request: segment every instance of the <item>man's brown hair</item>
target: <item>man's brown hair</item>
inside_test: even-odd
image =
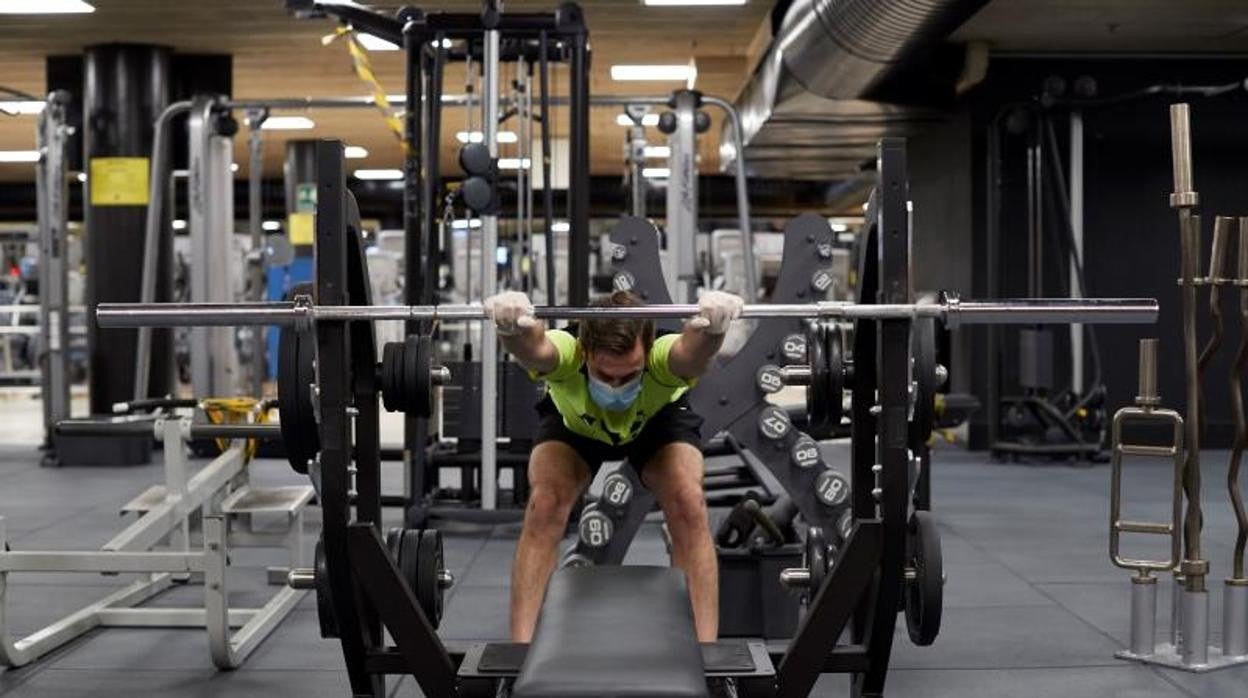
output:
[[[632,349],[640,338],[644,352],[648,353],[655,337],[655,328],[653,320],[645,319],[604,318],[584,320],[580,324],[579,341],[586,352],[607,352],[615,354],[628,354]],[[590,301],[590,307],[621,307],[642,306],[646,303],[637,295],[629,291],[617,291]]]

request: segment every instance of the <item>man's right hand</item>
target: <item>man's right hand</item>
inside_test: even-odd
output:
[[[524,333],[537,326],[539,322],[534,315],[534,307],[526,294],[516,291],[508,291],[491,296],[484,301],[484,314],[494,322],[498,336],[506,337]]]

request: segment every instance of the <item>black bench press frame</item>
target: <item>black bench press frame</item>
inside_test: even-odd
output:
[[[385,674],[412,674],[427,696],[464,696],[488,689],[490,676],[461,674],[466,655],[480,656],[485,644],[450,646],[439,638],[388,551],[381,532],[380,462],[374,337],[370,321],[320,321],[315,324],[319,402],[320,468],[324,550],[333,610],[354,695],[383,696]],[[907,449],[910,373],[910,319],[859,320],[855,331],[852,448],[853,494],[854,527],[821,588],[815,593],[797,633],[784,652],[772,654],[775,676],[743,675],[742,695],[807,696],[822,673],[850,673],[853,696],[882,696],[904,580],[905,544],[909,506],[909,456]],[[910,303],[908,191],[904,140],[887,138],[878,145],[877,185],[870,201],[863,256],[859,266],[861,303]],[[346,188],[341,141],[323,140],[316,145],[318,188],[316,228],[315,300],[318,305],[352,304],[368,297],[367,281],[355,203]],[[383,625],[394,639],[394,646],[383,645]],[[844,629],[849,629],[849,644],[837,645]],[[878,389],[878,414],[873,414]]]

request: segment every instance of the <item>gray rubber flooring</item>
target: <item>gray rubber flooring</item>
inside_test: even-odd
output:
[[[983,455],[942,447],[934,468],[934,507],[940,523],[947,576],[943,629],[934,647],[912,647],[900,624],[887,691],[892,696],[1024,697],[1039,696],[1248,696],[1248,667],[1200,675],[1122,663],[1111,656],[1126,643],[1128,627],[1127,576],[1107,561],[1108,468],[988,463]],[[349,693],[336,643],[319,638],[313,602],[308,596],[237,672],[215,671],[202,630],[97,629],[28,667],[0,672],[0,695],[19,697],[175,695],[180,696],[343,696]],[[0,512],[14,549],[89,549],[100,545],[123,526],[117,508],[161,476],[159,465],[121,469],[41,469],[32,448],[0,449]],[[445,533],[447,560],[458,581],[450,595],[441,634],[453,639],[501,639],[506,637],[508,575],[516,528],[452,529]],[[10,576],[8,607],[11,637],[22,635],[107,592],[119,578],[78,574],[16,574]],[[1221,582],[1228,570],[1234,527],[1224,490],[1226,453],[1206,455],[1206,548],[1212,563],[1211,625],[1218,636]],[[1167,472],[1162,462],[1131,463],[1128,517],[1165,517]],[[270,551],[234,550],[231,600],[240,604],[257,603],[266,592],[262,567],[275,559]],[[631,562],[665,562],[657,527],[649,524],[633,547]],[[298,482],[281,463],[258,462],[253,477],[260,483]],[[822,697],[849,694],[845,676],[824,676],[815,692]],[[188,586],[170,591],[155,604],[195,603],[198,589]],[[390,679],[394,696],[420,696],[413,679]],[[1162,553],[1158,545],[1132,545],[1131,552]],[[828,446],[830,458],[844,457],[842,447]],[[1164,585],[1158,606],[1169,608]],[[1164,615],[1158,619],[1159,632],[1169,626]]]

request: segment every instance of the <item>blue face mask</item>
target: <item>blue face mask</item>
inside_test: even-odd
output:
[[[588,388],[591,399],[604,410],[616,412],[626,410],[639,396],[641,389],[641,375],[627,383],[617,387],[613,387],[591,376],[588,376]]]

